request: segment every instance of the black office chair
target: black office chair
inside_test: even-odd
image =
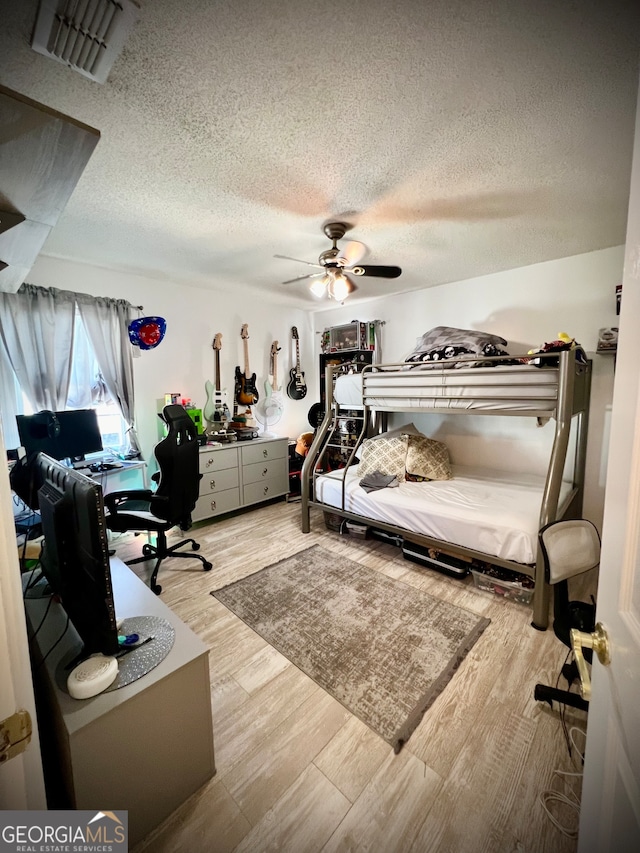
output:
[[[545,564],[545,575],[554,590],[553,623],[554,634],[571,649],[570,633],[573,628],[586,633],[593,632],[595,625],[595,604],[569,600],[568,579],[597,567],[600,560],[600,538],[597,530],[591,522],[583,519],[554,521],[541,529],[539,536],[541,549]],[[588,710],[588,702],[574,692],[536,683],[534,690],[534,698],[552,704],[552,700],[584,710]],[[570,686],[578,676],[576,664],[572,662],[564,666],[562,672]],[[591,650],[585,650],[585,658],[590,662]]]
[[[168,547],[166,533],[175,526],[186,532],[191,526],[191,514],[198,500],[200,475],[199,470],[199,456],[196,425],[182,406],[173,404],[164,407],[162,417],[168,428],[168,434],[155,448],[154,452],[160,471],[151,478],[158,482],[157,490],[127,490],[108,493],[104,496],[107,528],[113,532],[144,531],[156,533],[156,545],[144,544],[141,557],[126,562],[128,566],[156,558],[149,584],[154,593],[160,594],[162,588],[156,581],[161,562],[168,557],[194,558],[201,561],[206,572],[212,568],[212,564],[200,555],[179,551],[184,546],[190,544],[193,551],[199,550],[200,546],[193,538],[185,539]]]

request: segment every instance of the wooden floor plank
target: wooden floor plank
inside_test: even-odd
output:
[[[351,715],[346,723],[315,759],[314,763],[335,786],[353,803],[358,797],[368,782],[391,751],[391,747],[361,721]]]
[[[142,842],[135,847],[132,853],[190,853],[197,851],[215,851],[215,853],[232,853],[247,835],[252,827],[222,783],[215,778],[192,796]]]
[[[425,817],[425,804],[433,800],[442,784],[441,778],[406,750],[402,750],[397,756],[390,752],[323,849],[323,853],[358,853],[366,851],[385,853],[405,853],[418,836]]]
[[[351,806],[349,800],[311,763],[285,792],[269,811],[247,835],[236,849],[236,853],[265,853],[270,850],[279,853],[319,853],[340,823]]]
[[[220,773],[224,773],[252,753],[259,752],[266,738],[287,721],[292,714],[312,696],[318,694],[319,689],[310,678],[289,663],[287,668],[260,690],[251,695],[247,694],[247,699],[241,705],[229,708],[226,714],[216,715],[216,725],[214,737],[216,741],[216,764]]]
[[[348,719],[349,714],[339,703],[317,687],[310,697],[285,718],[281,724],[250,751],[242,762],[221,775],[225,785],[251,824],[255,825],[287,790]]]

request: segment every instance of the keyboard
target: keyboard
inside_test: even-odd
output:
[[[93,473],[100,473],[121,468],[123,467],[122,463],[114,462],[105,462],[101,463],[93,463],[89,466],[89,470]]]

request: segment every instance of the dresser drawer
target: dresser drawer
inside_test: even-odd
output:
[[[199,491],[200,497],[228,489],[239,487],[238,472],[237,467],[219,470],[215,469],[211,469],[204,473],[199,485]]]
[[[243,490],[243,504],[247,505],[267,500],[271,498],[279,496],[288,492],[288,476],[284,476],[258,482],[245,484]]]
[[[282,460],[278,459],[272,461],[260,462],[243,466],[242,476],[244,485],[271,479],[284,473],[288,473],[283,465]]]
[[[233,488],[211,494],[206,494],[199,497],[192,515],[192,521],[198,521],[237,509],[240,505],[240,497],[238,488]]]
[[[248,446],[243,446],[241,449],[243,467],[258,462],[264,462],[275,459],[282,459],[288,456],[288,440],[284,439],[281,441],[272,441],[267,443]]]
[[[207,451],[200,451],[199,460],[199,472],[205,475],[209,472],[233,468],[237,468],[238,462],[238,452],[236,447],[225,448]]]

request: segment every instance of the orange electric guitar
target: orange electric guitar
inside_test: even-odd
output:
[[[256,386],[256,373],[251,374],[249,364],[248,342],[249,336],[247,323],[242,325],[241,332],[241,337],[243,341],[244,349],[244,374],[238,365],[236,368],[236,390],[235,397],[236,401],[239,406],[250,406],[258,403],[259,395]]]

